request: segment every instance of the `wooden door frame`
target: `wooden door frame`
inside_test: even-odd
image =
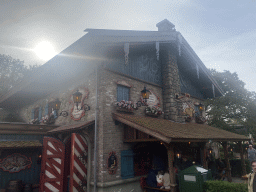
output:
[[[91,173],[91,163],[92,159],[91,150],[92,152],[90,138],[88,134],[84,129],[83,131],[73,132],[79,134],[86,140],[88,148],[88,160],[87,175],[87,191],[90,191],[90,187]],[[63,140],[63,144],[64,142],[65,146],[69,138],[71,138],[71,137],[72,132],[71,134],[66,136]]]

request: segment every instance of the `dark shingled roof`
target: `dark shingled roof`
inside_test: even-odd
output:
[[[113,118],[118,121],[128,125],[152,136],[168,143],[172,141],[172,142],[179,141],[206,141],[210,140],[217,141],[243,141],[250,139],[245,136],[241,135],[230,132],[210,126],[205,124],[187,123],[179,123],[164,119],[160,119],[148,117],[139,116],[124,114],[117,113],[113,113]]]
[[[38,140],[34,140],[32,141],[0,141],[0,149],[4,149],[3,148],[5,149],[16,148],[37,147],[42,147],[42,145]]]
[[[71,125],[69,125],[61,126],[50,131],[47,132],[50,133],[65,132],[70,131],[68,132],[72,131],[82,129],[91,125],[94,124],[95,121],[93,120],[91,121],[83,122]]]

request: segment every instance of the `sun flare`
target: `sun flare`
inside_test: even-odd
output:
[[[34,50],[36,54],[40,59],[44,60],[48,60],[52,58],[56,53],[54,49],[54,48],[50,42],[44,41],[42,42],[41,42],[36,46]]]

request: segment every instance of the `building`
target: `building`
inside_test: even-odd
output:
[[[175,191],[176,185],[174,170],[174,165],[182,155],[189,158],[197,163],[207,167],[206,157],[207,149],[205,145],[209,140],[216,141],[223,141],[224,145],[229,141],[240,141],[249,140],[244,136],[211,127],[205,124],[205,115],[203,101],[208,98],[221,96],[223,92],[196,54],[181,34],[175,30],[175,26],[166,19],[157,24],[158,31],[139,31],[119,30],[85,29],[85,35],[38,69],[34,76],[24,80],[22,84],[4,96],[0,100],[0,107],[5,108],[11,107],[17,109],[19,115],[28,126],[35,125],[37,130],[44,130],[43,149],[42,155],[40,183],[41,191],[64,191],[69,188],[69,191],[91,191],[95,188],[99,191],[141,191],[140,180],[141,176],[146,175],[151,168],[169,170],[172,191]],[[149,95],[149,99],[142,99],[143,92]],[[4,131],[1,137],[5,137]],[[97,183],[97,187],[93,184]]]

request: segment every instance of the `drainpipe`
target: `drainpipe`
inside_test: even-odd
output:
[[[96,103],[95,120],[95,125],[94,142],[94,192],[97,192],[97,174],[96,176],[97,172],[97,129],[98,125],[97,120],[98,112],[99,108],[98,103],[98,65],[96,68]]]

